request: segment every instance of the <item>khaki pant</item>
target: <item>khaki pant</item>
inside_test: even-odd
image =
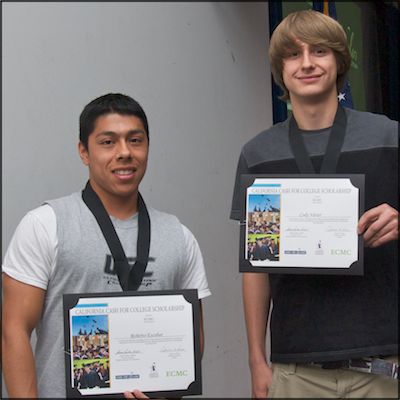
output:
[[[330,398],[343,399],[356,398],[360,399],[371,398],[382,399],[399,398],[399,381],[385,376],[343,369],[323,369],[319,367],[301,364],[284,364],[276,363],[272,365],[273,371],[272,383],[269,389],[268,398]],[[395,360],[395,357],[387,357],[387,359]]]

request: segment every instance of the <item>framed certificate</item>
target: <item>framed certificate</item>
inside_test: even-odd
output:
[[[242,212],[240,235],[240,272],[257,272],[303,274],[334,274],[363,275],[363,237],[357,234],[358,221],[364,210],[364,175],[333,175],[305,174],[303,175],[242,175],[241,190],[244,206]]]
[[[66,389],[68,397],[95,397],[100,396],[123,398],[122,393],[127,390],[139,389],[152,397],[177,397],[202,393],[200,341],[200,311],[197,290],[181,290],[177,291],[160,291],[77,294],[67,294],[63,295],[66,375]]]

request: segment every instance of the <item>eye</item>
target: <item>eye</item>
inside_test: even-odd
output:
[[[145,140],[145,135],[143,134],[134,134],[128,138],[128,143],[132,145],[138,145],[142,144]]]
[[[318,47],[313,50],[313,52],[317,55],[322,55],[320,56],[327,54],[327,49],[322,47]]]
[[[294,58],[298,57],[300,53],[299,50],[293,49],[294,50],[289,50],[287,54],[287,57],[290,58]]]
[[[107,146],[112,144],[114,142],[110,139],[106,139],[99,142],[101,143],[99,144]]]

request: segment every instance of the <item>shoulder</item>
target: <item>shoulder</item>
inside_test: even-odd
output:
[[[47,200],[43,203],[47,204],[54,209],[61,208],[68,206],[78,205],[79,204],[83,204],[83,202],[81,192],[75,192],[71,194],[66,196],[59,197],[54,199]]]
[[[197,240],[191,231],[186,226],[182,224],[178,217],[172,214],[157,210],[151,207],[148,207],[149,214],[151,219],[157,223],[157,229],[163,229],[163,227],[175,227],[175,230],[177,230],[183,235],[184,241],[186,245],[191,244],[197,244]]]
[[[50,237],[54,237],[56,234],[56,217],[52,207],[45,203],[38,207],[34,209],[29,211],[22,219],[17,229],[28,230],[35,230],[40,227],[49,234]]]
[[[21,220],[14,233],[4,259],[3,267],[3,271],[16,280],[45,289],[50,278],[54,266],[57,253],[57,227],[55,214],[49,205],[43,205],[28,212]]]
[[[245,153],[253,151],[263,144],[268,143],[272,143],[276,141],[276,140],[281,141],[284,139],[285,134],[288,130],[289,119],[279,123],[278,123],[263,131],[259,133],[245,144],[243,147],[243,150]]]
[[[37,247],[44,249],[55,248],[57,244],[57,226],[56,217],[51,207],[46,204],[44,204],[26,213],[19,223],[14,233],[9,249],[14,249],[18,250],[22,248],[34,250]]]
[[[167,237],[174,238],[174,243],[183,243],[183,232],[182,225],[179,220],[175,215],[155,209],[151,207],[147,206],[150,218],[152,230],[153,230],[163,237]]]
[[[290,154],[290,150],[288,138],[288,131],[289,119],[274,125],[268,129],[261,132],[249,141],[243,146],[241,155],[246,161],[248,165],[256,164],[262,161],[268,161],[268,158],[275,159],[286,159]]]
[[[185,241],[185,244],[188,246],[198,246],[198,244],[197,240],[194,235],[189,228],[182,224],[181,225]]]
[[[345,108],[347,117],[348,130],[350,133],[353,140],[357,140],[360,147],[367,148],[380,146],[385,147],[394,147],[398,146],[399,122],[390,119],[384,115],[361,111]]]
[[[360,111],[348,108],[345,108],[346,114],[350,123],[358,123],[364,125],[380,126],[383,127],[393,128],[398,126],[398,121],[393,120],[389,118],[384,114],[380,114],[364,111]]]
[[[73,226],[77,228],[77,230],[82,223],[88,223],[88,217],[91,221],[91,213],[82,198],[82,192],[76,192],[69,195],[45,201],[45,204],[49,205],[52,209],[55,215],[56,219],[58,223],[58,233],[64,232],[67,228]]]
[[[180,224],[179,220],[175,215],[162,211],[155,209],[150,206],[147,206],[147,207],[151,220],[157,220],[158,223],[168,223],[166,224],[173,222],[179,224]]]

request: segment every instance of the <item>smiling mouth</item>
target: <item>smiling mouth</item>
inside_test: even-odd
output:
[[[128,169],[116,169],[112,171],[113,174],[119,177],[124,178],[128,178],[132,176],[136,171],[136,169],[134,168],[130,168]]]
[[[302,76],[297,79],[302,80],[306,80],[304,81],[310,80],[317,79],[321,77],[323,75],[312,75],[308,76]]]

